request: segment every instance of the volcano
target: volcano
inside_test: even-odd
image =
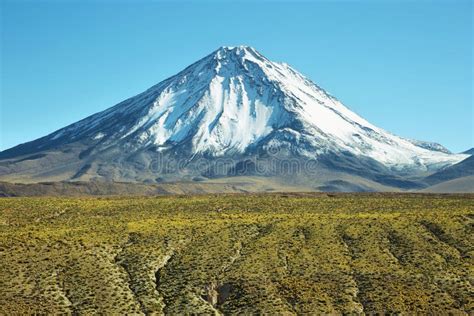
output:
[[[222,47],[178,73],[143,92],[118,104],[36,140],[0,152],[0,180],[25,182],[95,180],[137,182],[197,181],[238,176],[276,177],[283,181],[300,182],[313,188],[329,181],[331,186],[349,182],[355,178],[389,187],[408,188],[423,186],[417,179],[459,162],[469,155],[453,154],[439,144],[402,138],[377,127],[350,110],[337,99],[287,64],[270,61],[251,46],[233,47]],[[312,173],[300,166],[310,166]]]

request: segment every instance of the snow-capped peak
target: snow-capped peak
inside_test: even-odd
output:
[[[371,158],[392,168],[404,168],[409,167],[426,168],[432,165],[445,165],[457,162],[468,156],[437,151],[391,134],[371,124],[353,112],[310,80],[287,64],[270,61],[256,50],[248,46],[223,46],[179,73],[144,92],[110,109],[92,116],[51,135],[52,139],[78,139],[84,136],[107,145],[118,141],[128,148],[140,148],[150,146],[163,150],[172,150],[177,147],[186,147],[192,155],[203,154],[218,156],[238,154],[243,155],[257,146],[263,148],[289,146],[295,154],[312,157],[317,157],[326,153],[336,153],[348,152],[356,156]]]

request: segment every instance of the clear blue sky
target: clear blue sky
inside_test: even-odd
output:
[[[73,1],[15,1],[1,0],[1,103],[0,150],[40,137],[136,94],[172,75],[220,46],[251,45],[272,60],[287,62],[344,102],[350,108],[376,125],[401,136],[439,142],[455,152],[474,147],[473,84],[473,6],[471,1],[302,1],[188,1]]]

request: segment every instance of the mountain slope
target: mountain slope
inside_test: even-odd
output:
[[[404,139],[378,128],[351,111],[335,98],[308,79],[286,64],[271,62],[250,46],[220,48],[174,76],[129,99],[105,111],[98,113],[37,140],[0,152],[0,180],[19,179],[23,181],[97,179],[128,181],[153,181],[185,179],[203,175],[209,177],[232,175],[239,170],[243,173],[280,174],[282,169],[278,166],[271,171],[259,172],[255,162],[257,158],[265,161],[264,166],[268,167],[270,158],[296,159],[300,164],[309,160],[317,161],[319,168],[348,172],[382,182],[388,175],[395,186],[406,181],[397,177],[432,171],[458,162],[468,156],[451,154],[440,145]],[[226,166],[221,170],[215,171],[216,162]],[[254,164],[250,167],[245,166],[249,160]]]
[[[474,176],[470,176],[463,176],[446,181],[444,181],[428,187],[422,190],[423,192],[436,193],[474,193]]]
[[[464,151],[463,154],[472,155],[474,155],[474,148],[471,148],[471,149]]]
[[[474,156],[470,156],[462,161],[454,165],[445,168],[431,175],[426,178],[426,182],[432,185],[451,180],[463,177],[474,176]]]

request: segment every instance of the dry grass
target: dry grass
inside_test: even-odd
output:
[[[474,200],[472,195],[432,196],[428,195],[273,194],[269,195],[237,195],[112,198],[24,198],[0,199],[0,314],[159,314],[206,313],[238,314],[372,313],[379,312],[397,313],[468,314],[474,312],[473,272],[473,250]]]

